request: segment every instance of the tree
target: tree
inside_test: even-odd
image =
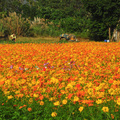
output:
[[[82,0],[83,4],[86,9],[90,14],[91,18],[91,23],[89,28],[90,30],[90,36],[92,39],[101,40],[105,39],[106,37],[108,40],[108,33],[109,35],[109,40],[111,35],[110,30],[113,31],[113,30],[116,26],[120,18],[120,1],[118,0]],[[109,33],[108,31],[109,28]]]
[[[46,19],[59,19],[59,14],[61,17],[62,18],[66,18],[64,17],[68,18],[66,17],[72,17],[76,15],[74,14],[78,14],[81,9],[82,3],[81,5],[81,0],[77,1],[79,0],[68,0],[70,1],[66,0],[36,0],[38,8],[38,11],[40,11],[39,14],[40,17],[43,16],[45,17],[46,16]],[[47,17],[46,15],[44,14],[47,14]]]
[[[15,12],[19,13],[21,11],[21,7],[22,3],[20,0],[1,0],[0,5],[0,12],[6,11],[7,13],[11,12]]]

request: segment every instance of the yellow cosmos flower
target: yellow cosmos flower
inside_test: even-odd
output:
[[[74,112],[71,113],[74,115]]]
[[[61,104],[59,103],[61,102],[58,101],[54,102],[55,107],[56,106],[59,106]]]
[[[104,97],[105,93],[103,92],[97,92],[97,95],[100,97]]]
[[[79,101],[79,98],[76,96],[74,96],[74,100],[72,101],[76,102]]]
[[[91,88],[88,89],[88,94],[91,95],[93,94],[93,89]]]
[[[4,91],[5,96],[6,95],[9,95],[10,93],[10,91]]]
[[[108,107],[104,107],[102,108],[103,112],[109,112],[109,108]]]
[[[108,91],[108,92],[110,95],[114,95],[115,94],[115,90],[112,88],[111,87]]]
[[[15,90],[15,94],[19,94],[20,92],[20,90],[16,91]]]
[[[56,112],[52,112],[51,115],[52,117],[56,117],[57,115],[57,113]]]
[[[65,104],[63,105],[67,104],[67,100],[65,98],[62,102],[62,104]]]
[[[66,86],[65,90],[73,89],[73,87],[70,83]]]
[[[65,94],[65,90],[61,90],[59,91],[63,94]]]
[[[51,80],[52,83],[56,84],[60,81],[54,77],[52,77]]]
[[[46,90],[47,89],[43,88],[40,90],[44,93]]]
[[[81,113],[83,111],[84,107],[79,107],[78,111],[79,110]]]
[[[100,99],[96,100],[97,105],[98,104],[101,104],[102,103],[102,99]]]
[[[39,105],[44,105],[44,102],[42,101],[38,102],[41,104]]]
[[[120,105],[120,98],[117,99],[117,104]]]
[[[12,99],[13,97],[11,94],[9,97],[8,95],[8,99]]]
[[[73,81],[69,84],[74,85],[77,83]]]
[[[32,103],[33,102],[33,98],[30,98],[29,101],[29,103]]]
[[[48,101],[53,101],[54,98],[52,97],[48,99],[50,100]]]
[[[30,83],[27,84],[29,85],[27,86],[32,87],[32,84]]]
[[[40,96],[37,94],[33,94],[33,98],[34,97],[36,98]]]

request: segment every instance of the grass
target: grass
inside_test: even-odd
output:
[[[43,37],[18,37],[16,41],[17,44],[18,43],[57,43],[59,40],[59,38]],[[15,42],[6,40],[1,40],[0,43],[3,44],[12,44],[10,43],[14,44]]]
[[[67,43],[67,41],[61,41],[59,42],[59,37],[18,37],[16,41],[16,43],[63,43]],[[0,44],[15,44],[15,42],[8,40],[0,40]],[[80,38],[76,38],[79,40],[77,41],[84,42],[89,41],[89,39]]]

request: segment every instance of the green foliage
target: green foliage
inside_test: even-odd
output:
[[[3,24],[0,24],[0,33],[4,33],[3,26]]]
[[[83,18],[79,18],[67,17],[69,18],[61,19],[61,24],[60,22],[62,29],[63,27],[64,31],[71,33],[78,32],[80,33],[84,31],[87,31],[88,27],[88,24],[90,20],[88,19]]]
[[[22,2],[21,2],[18,0],[2,0],[0,4],[0,11],[2,12],[6,12],[8,16],[9,12],[15,12],[20,13],[21,12],[21,8]]]
[[[59,39],[59,43],[68,43],[68,42],[65,38],[60,40]]]
[[[90,30],[90,37],[95,40],[95,39],[98,40],[102,40],[106,38],[108,38],[108,29],[110,26],[112,32],[113,30],[116,26],[120,17],[120,4],[119,0],[113,1],[115,0],[92,0],[94,1],[88,0],[83,0],[83,2],[84,6],[89,13],[90,13],[91,17],[91,22],[89,30]]]
[[[34,18],[37,14],[37,10],[36,6],[31,6],[27,4],[25,4],[21,6],[22,12],[22,17],[27,18],[31,18],[29,19],[34,20]]]
[[[55,106],[53,105],[53,101],[49,101],[49,100],[45,98],[43,99],[44,103],[44,105],[40,105],[34,98],[33,101],[30,105],[28,101],[30,99],[25,97],[24,97],[21,99],[17,99],[13,98],[8,100],[6,96],[4,96],[2,91],[0,91],[0,112],[0,118],[3,120],[9,119],[12,120],[18,119],[19,120],[34,120],[56,120],[81,120],[85,119],[90,120],[112,120],[111,114],[114,115],[114,119],[117,120],[119,120],[120,118],[119,114],[120,114],[119,108],[114,101],[110,101],[97,105],[95,102],[93,106],[91,106],[85,105],[84,107],[77,102],[74,104],[70,101],[68,100],[67,104],[60,106],[61,105]],[[109,111],[107,112],[103,112],[102,109],[104,107],[108,107]],[[52,112],[56,112],[57,114],[57,116],[56,117],[52,117],[51,114]],[[78,108],[82,106],[83,108],[84,109],[80,112]],[[117,106],[118,111],[116,112],[114,112],[116,108]],[[28,108],[31,108],[31,111],[28,111]]]
[[[120,20],[119,23],[117,25],[117,30],[120,31]]]
[[[104,39],[108,39],[108,27],[103,24],[105,23],[99,23],[96,21],[93,22],[91,19],[91,24],[89,26],[89,35],[87,35],[91,38],[90,39],[98,41],[103,41]]]
[[[7,16],[7,12],[3,11],[1,12],[0,13],[0,19],[5,18],[3,17]]]

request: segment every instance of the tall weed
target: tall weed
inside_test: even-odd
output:
[[[9,15],[7,17],[3,15],[2,19],[0,19],[1,27],[0,25],[0,30],[2,33],[3,34],[5,30],[9,31],[10,34],[13,34],[14,33],[19,36],[21,35],[22,36],[26,36],[28,33],[30,29],[30,21],[27,17],[27,19],[21,17],[21,13],[20,15],[15,14],[17,13],[15,12],[11,13],[9,13]]]

